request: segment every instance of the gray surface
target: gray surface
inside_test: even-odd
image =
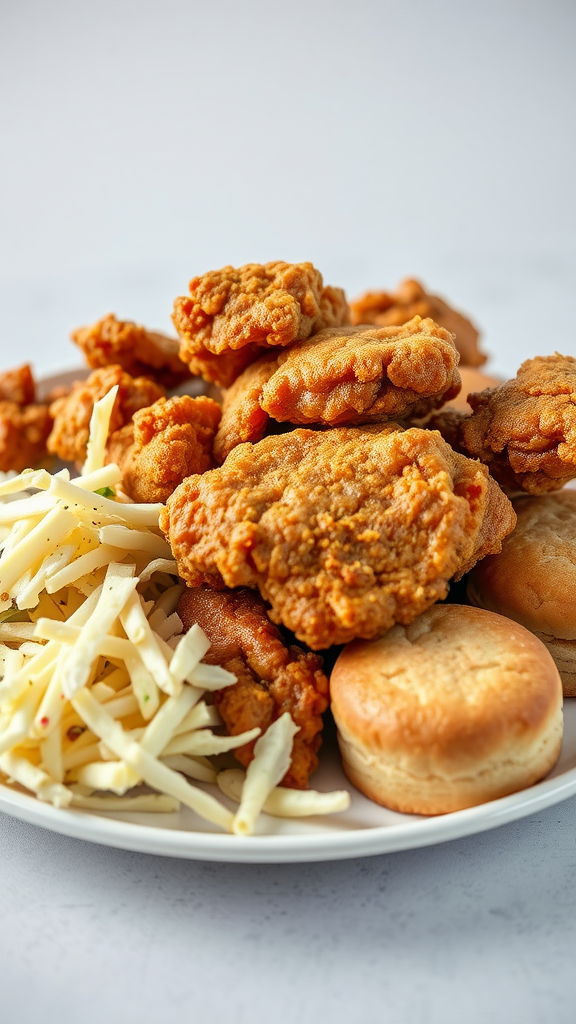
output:
[[[429,849],[336,864],[268,867],[214,865],[141,856],[88,845],[47,833],[0,815],[1,1024],[36,1024],[40,1020],[97,1024],[103,1021],[150,1024],[157,1021],[210,1020],[249,1024],[334,1022],[449,1024],[476,1021],[570,1024],[574,1019],[574,944],[576,940],[576,800],[491,833]]]
[[[69,365],[76,357],[66,338],[69,328],[109,311],[167,328],[172,299],[193,274],[230,262],[313,259],[329,281],[354,294],[368,286],[392,286],[404,274],[416,274],[474,315],[484,329],[496,372],[513,373],[522,357],[555,350],[576,354],[572,309],[575,276],[574,3],[525,0],[490,2],[263,2],[28,2],[0,4],[1,135],[0,186],[0,353],[3,364],[32,357],[42,374]],[[348,1021],[428,1024],[572,1021],[575,924],[576,804],[573,800],[527,821],[447,846],[353,863],[269,868],[172,862],[83,845],[0,817],[0,1024],[182,1021]]]

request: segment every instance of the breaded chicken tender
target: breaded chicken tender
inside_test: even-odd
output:
[[[36,464],[46,453],[46,442],[52,426],[52,419],[47,405],[35,404],[20,406],[16,402],[0,400],[0,471],[5,472],[12,470],[19,472]]]
[[[212,644],[204,660],[224,667],[238,677],[237,684],[216,693],[215,702],[231,736],[258,726],[264,732],[273,721],[287,711],[300,730],[294,738],[291,765],[282,785],[304,789],[318,762],[317,753],[321,744],[322,714],[328,706],[328,682],[319,656],[305,651],[299,646],[286,644],[277,628],[269,620],[265,604],[257,593],[249,590],[217,591],[204,587],[184,591],[177,610],[187,630],[194,622],[199,624]],[[233,751],[241,764],[247,766],[253,758],[254,742]]]
[[[237,268],[228,266],[192,279],[189,285],[189,295],[178,297],[174,304],[173,320],[181,340],[180,356],[188,365],[192,373],[199,374],[209,381],[228,387],[244,369],[270,347],[283,347],[302,340],[327,327],[340,326],[349,322],[349,310],[343,291],[323,284],[322,274],[310,263],[288,264],[281,261],[262,264],[250,264]]]
[[[36,387],[30,364],[25,364],[10,370],[0,372],[0,401],[12,402],[21,407],[34,404],[36,400]]]
[[[513,491],[521,490],[533,494],[540,494],[559,489],[576,476],[576,359],[556,353],[552,356],[529,359],[522,364],[515,378],[500,385],[468,396],[468,401],[473,410],[471,415],[458,415],[445,411],[432,418],[428,425],[441,431],[442,435],[459,451],[479,459],[489,467],[491,473],[500,484]]]
[[[225,396],[222,421],[215,443],[215,458],[221,462],[233,448],[244,441],[257,441],[264,437],[269,417],[277,421],[297,424],[350,425],[424,415],[454,397],[459,392],[458,354],[451,334],[430,320],[418,316],[402,327],[368,327],[327,329],[276,354],[268,354],[249,367],[235,382]]]
[[[36,404],[36,387],[30,364],[23,365],[0,373],[0,471],[5,472],[12,470],[18,472],[35,465],[46,455],[46,442],[52,426],[52,422],[47,403]]]
[[[454,453],[437,432],[415,428],[403,431],[396,424],[317,431],[301,429],[235,448],[222,467],[187,479],[171,496],[159,522],[168,537],[182,577],[193,587],[206,582],[216,588],[243,586],[256,588],[271,605],[270,618],[290,629],[313,650],[358,638],[372,638],[397,623],[406,624],[447,593],[449,579],[463,575],[483,555],[500,550],[503,537],[512,530],[516,519],[511,504],[481,464]]]
[[[215,432],[221,417],[220,406],[210,398],[203,396],[193,398],[186,395],[169,399],[162,398],[150,406],[135,413],[132,422],[114,432],[109,439],[106,455],[107,462],[116,463],[123,472],[123,490],[137,502],[165,502],[174,489],[189,475],[202,473],[213,467],[212,452]]]
[[[405,279],[395,292],[367,292],[350,304],[352,324],[375,324],[380,326],[401,325],[409,321],[416,315],[426,318],[430,318],[450,332],[455,335],[455,343],[463,366],[477,367],[483,364],[487,357],[478,349],[479,332],[465,316],[452,308],[440,297],[427,293],[421,284],[413,279]]]
[[[129,321],[119,321],[113,314],[109,314],[90,326],[78,328],[71,333],[72,340],[81,348],[90,367],[95,368],[118,365],[133,377],[146,376],[152,377],[169,389],[191,376],[188,368],[179,358],[180,341],[158,332],[152,332],[137,324]]]
[[[84,381],[76,382],[68,395],[53,402],[49,409],[55,423],[48,439],[48,450],[66,461],[84,461],[86,454],[90,421],[95,402],[104,397],[114,385],[119,386],[110,421],[110,431],[114,432],[129,422],[136,411],[150,405],[164,395],[163,387],[144,377],[133,378],[117,364],[96,370]]]

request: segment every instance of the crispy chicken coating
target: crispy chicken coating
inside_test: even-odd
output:
[[[221,417],[220,406],[210,398],[203,396],[194,398],[186,395],[169,399],[162,398],[150,406],[135,413],[132,422],[114,432],[109,439],[106,455],[107,462],[118,464],[123,473],[123,488],[137,502],[165,502],[176,487],[190,474],[202,474],[213,466],[212,449],[215,432]]]
[[[129,423],[136,411],[150,405],[164,395],[163,387],[144,377],[133,378],[118,365],[114,365],[95,370],[85,381],[75,383],[68,395],[53,402],[49,409],[55,423],[48,439],[48,450],[66,461],[81,461],[85,460],[91,415],[95,402],[104,397],[114,385],[118,385],[118,392],[110,420],[110,433]]]
[[[447,592],[449,579],[463,575],[482,555],[500,550],[503,537],[514,527],[515,517],[511,504],[491,479],[485,466],[453,452],[437,432],[414,428],[404,431],[394,424],[315,431],[302,429],[235,448],[222,467],[187,479],[171,496],[160,520],[178,563],[179,574],[193,587],[205,582],[216,588],[242,586],[256,587],[272,607],[270,616],[315,650],[361,638],[372,638],[397,623],[407,624]]]
[[[233,448],[244,441],[257,441],[264,437],[269,416],[278,421],[298,424],[347,425],[424,415],[455,396],[459,390],[458,356],[452,335],[431,320],[417,316],[404,326],[376,328],[364,327],[327,329],[274,355],[268,354],[244,371],[225,396],[222,421],[215,443],[215,457],[221,462]]]
[[[442,435],[459,451],[479,459],[489,467],[491,473],[500,484],[513,491],[521,490],[535,495],[559,489],[576,476],[576,359],[556,353],[552,356],[529,359],[522,364],[515,378],[500,385],[467,396],[473,411],[470,416],[453,414],[444,410],[431,419],[428,425],[441,431]]]
[[[113,365],[119,365],[132,376],[151,376],[169,388],[190,377],[190,372],[185,364],[179,358],[179,341],[158,332],[151,332],[131,321],[119,321],[114,314],[108,314],[96,323],[77,329],[71,333],[72,340],[81,348],[90,367],[97,368]]]
[[[52,426],[52,419],[47,405],[35,404],[20,406],[15,402],[0,400],[0,471],[5,472],[12,470],[19,472],[36,464],[46,453],[46,442]]]
[[[474,367],[482,365],[487,358],[478,348],[479,332],[466,317],[449,306],[442,298],[427,293],[418,280],[406,279],[399,286],[396,292],[367,292],[350,304],[352,324],[402,325],[417,315],[426,318],[430,318],[450,332],[455,335],[455,343],[460,355],[462,365]]]
[[[228,266],[192,279],[189,285],[189,295],[178,297],[174,304],[173,320],[181,340],[180,356],[189,366],[191,372],[199,374],[209,381],[228,387],[243,370],[269,347],[286,346],[302,340],[327,327],[340,326],[349,322],[349,311],[343,291],[323,284],[322,274],[310,263],[290,264],[282,262],[250,264],[237,268]]]
[[[215,701],[230,734],[235,735],[258,726],[264,732],[277,717],[288,711],[300,730],[295,736],[290,769],[281,784],[295,788],[305,788],[318,762],[317,753],[321,744],[322,714],[328,706],[328,681],[324,673],[321,658],[295,645],[286,645],[277,627],[269,620],[265,603],[254,591],[243,589],[231,591],[215,591],[205,586],[185,591],[180,599],[178,611],[186,629],[198,622],[212,644],[204,660],[209,663],[221,665],[239,678],[237,684],[216,693]],[[253,758],[253,742],[234,751],[241,764],[247,766]]]
[[[12,470],[19,472],[38,463],[46,453],[46,441],[52,425],[52,421],[47,404],[36,404],[36,388],[30,364],[23,365],[0,373],[0,471],[5,472]]]
[[[36,388],[30,364],[23,365],[0,373],[0,401],[12,402],[21,407],[34,404],[36,400]]]

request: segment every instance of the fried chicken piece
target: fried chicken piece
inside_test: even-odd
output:
[[[118,365],[132,376],[151,376],[169,389],[190,377],[190,372],[185,364],[179,358],[179,341],[158,332],[151,332],[131,321],[119,321],[114,314],[109,314],[90,326],[78,328],[71,333],[71,339],[82,349],[89,367],[96,368]]]
[[[275,719],[287,711],[300,730],[295,736],[290,769],[281,784],[295,788],[305,788],[318,762],[317,753],[321,744],[322,716],[328,705],[328,681],[323,671],[322,659],[298,646],[285,644],[279,630],[269,620],[265,603],[254,591],[243,589],[231,591],[215,591],[205,586],[185,591],[179,601],[178,612],[186,630],[198,622],[212,644],[204,660],[209,663],[223,666],[238,677],[238,683],[215,694],[215,702],[230,734],[235,735],[258,726],[264,732]],[[233,751],[242,765],[247,766],[253,758],[254,741]]]
[[[290,264],[282,262],[250,264],[237,268],[228,266],[192,279],[189,285],[189,295],[178,297],[174,304],[173,320],[181,339],[180,356],[189,366],[191,372],[199,374],[209,381],[228,387],[244,369],[270,347],[283,347],[302,340],[327,327],[341,326],[349,322],[349,310],[343,291],[323,284],[322,274],[310,263]]]
[[[110,419],[110,433],[129,423],[136,411],[150,405],[164,395],[163,387],[144,377],[133,378],[118,365],[114,365],[95,370],[85,381],[76,382],[67,396],[57,399],[50,407],[50,412],[55,421],[48,440],[48,450],[66,461],[81,461],[85,460],[91,415],[95,402],[104,397],[114,385],[118,385],[119,389]]]
[[[465,316],[450,307],[442,298],[427,293],[418,280],[406,279],[399,286],[396,292],[367,292],[350,304],[352,324],[401,325],[418,315],[424,318],[430,318],[450,332],[455,335],[455,342],[463,366],[477,367],[483,364],[487,358],[478,348],[479,332]]]
[[[465,454],[478,458],[489,467],[491,473],[500,484],[513,491],[521,490],[533,494],[540,494],[559,489],[576,476],[576,359],[556,353],[552,356],[529,359],[522,364],[516,377],[496,387],[470,394],[467,399],[473,410],[471,415],[456,415],[444,410],[432,418],[427,425],[440,431],[452,446]]]
[[[281,422],[335,426],[383,421],[387,419],[423,416],[456,395],[460,388],[457,353],[452,335],[431,321],[417,316],[404,326],[377,328],[364,327],[327,329],[274,355],[268,354],[244,371],[225,396],[222,421],[215,443],[215,458],[221,462],[234,447],[244,441],[257,441],[264,437],[269,417]]]
[[[511,504],[489,477],[486,467],[453,452],[437,432],[414,428],[404,431],[395,424],[317,431],[298,429],[284,435],[236,447],[222,467],[187,479],[171,496],[159,522],[168,537],[182,577],[193,587],[205,582],[216,588],[242,586],[256,587],[272,607],[270,617],[290,629],[313,650],[359,638],[372,638],[397,623],[407,624],[447,592],[449,579],[463,575],[482,555],[500,550],[503,537],[514,528],[515,517]]]
[[[52,419],[47,405],[35,404],[20,406],[16,402],[0,400],[0,471],[5,472],[12,470],[19,472],[36,464],[46,453],[46,442],[52,426]]]
[[[31,405],[36,402],[36,388],[30,364],[23,365],[0,373],[0,401],[12,402],[21,407]]]
[[[36,387],[30,364],[23,365],[0,373],[0,471],[5,472],[12,470],[19,472],[38,463],[46,453],[46,441],[53,422],[46,403],[36,404]]]
[[[191,474],[201,474],[213,467],[212,450],[215,432],[221,417],[220,407],[210,398],[203,396],[194,398],[185,395],[169,399],[161,398],[152,405],[135,413],[132,422],[111,434],[107,447],[106,461],[118,464],[123,474],[123,488],[136,502],[164,502],[179,484]]]

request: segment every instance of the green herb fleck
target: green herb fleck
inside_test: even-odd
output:
[[[97,489],[94,493],[98,495],[102,496],[106,498],[112,498],[116,496],[115,491],[111,488],[107,486]]]

